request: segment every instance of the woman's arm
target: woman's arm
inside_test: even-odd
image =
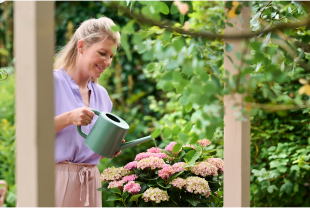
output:
[[[54,118],[55,133],[57,133],[68,126],[72,124],[69,117],[70,112],[65,112],[67,113],[64,113],[55,117]]]
[[[66,112],[55,117],[54,118],[55,133],[59,133],[58,132],[72,124],[73,124],[76,126],[86,126],[91,123],[92,120],[95,114],[94,112],[89,109],[91,108],[85,107],[81,107],[68,112]]]

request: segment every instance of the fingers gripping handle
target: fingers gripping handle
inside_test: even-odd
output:
[[[86,134],[81,130],[81,126],[77,126],[78,133],[84,138],[86,139],[87,135],[88,134]],[[100,114],[100,112],[96,110],[92,109],[90,110],[93,111],[98,117]]]

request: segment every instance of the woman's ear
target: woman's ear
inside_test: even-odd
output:
[[[77,45],[79,53],[83,54],[83,51],[85,43],[84,40],[79,40],[78,43],[78,45]]]

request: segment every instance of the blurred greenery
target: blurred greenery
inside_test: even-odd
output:
[[[14,104],[15,96],[14,98],[15,84],[15,78],[12,74],[4,81],[0,81],[0,162],[0,180],[5,180],[8,185],[8,189],[6,194],[6,198],[3,206],[15,207],[16,196],[15,183],[15,135],[14,114],[15,110],[14,109]]]
[[[7,1],[0,4],[0,68],[3,67],[12,66],[14,62],[13,55],[13,2],[11,1]]]
[[[283,1],[223,2],[209,1],[187,1],[189,9],[184,16],[172,2],[142,1],[100,2],[95,1],[67,2],[55,1],[55,46],[57,50],[67,42],[81,22],[87,19],[108,16],[119,26],[122,37],[122,45],[112,64],[99,79],[99,83],[106,88],[113,102],[113,113],[125,119],[131,127],[126,137],[128,141],[151,134],[156,137],[156,145],[162,148],[173,140],[182,144],[192,143],[198,139],[208,138],[212,143],[210,149],[220,149],[214,155],[223,158],[223,95],[243,94],[246,103],[235,117],[240,120],[245,120],[244,114],[251,113],[251,206],[310,206],[307,197],[309,193],[310,145],[309,108],[310,104],[309,47],[310,34],[307,22],[309,10],[307,2]],[[15,202],[14,181],[14,113],[14,76],[10,75],[8,80],[0,82],[0,147],[0,165],[0,178],[9,181],[9,193],[4,205],[13,206]],[[224,45],[222,36],[226,27],[234,27],[227,16],[237,15],[242,7],[251,5],[251,31],[259,33],[247,39],[247,45],[250,50],[249,54],[235,54],[244,64],[232,78],[228,78],[228,74],[223,65],[224,49],[229,52],[235,47],[231,44]],[[12,38],[13,18],[13,2],[6,2],[0,5],[0,67],[10,66],[14,63]],[[100,171],[111,166],[123,166],[134,159],[134,155],[154,145],[154,142],[149,142],[124,150],[120,155],[112,160],[104,158],[99,165]],[[103,192],[103,206],[113,206],[105,200],[108,196]],[[282,24],[291,26],[289,28],[272,29]],[[305,23],[301,26],[294,27],[298,23]],[[271,28],[270,33],[265,31]],[[225,6],[229,11],[225,12]]]

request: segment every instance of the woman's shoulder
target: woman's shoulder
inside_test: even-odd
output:
[[[58,70],[53,70],[54,81],[58,81],[62,80],[63,74],[64,73],[63,70],[65,69],[56,69]]]
[[[106,111],[111,112],[111,111],[113,104],[110,97],[109,96],[107,90],[102,86],[94,82],[93,81],[93,85],[92,85],[96,93],[94,94],[97,94],[98,100],[102,100],[100,101],[103,102],[107,104],[108,108],[106,109],[102,109],[102,111]]]

